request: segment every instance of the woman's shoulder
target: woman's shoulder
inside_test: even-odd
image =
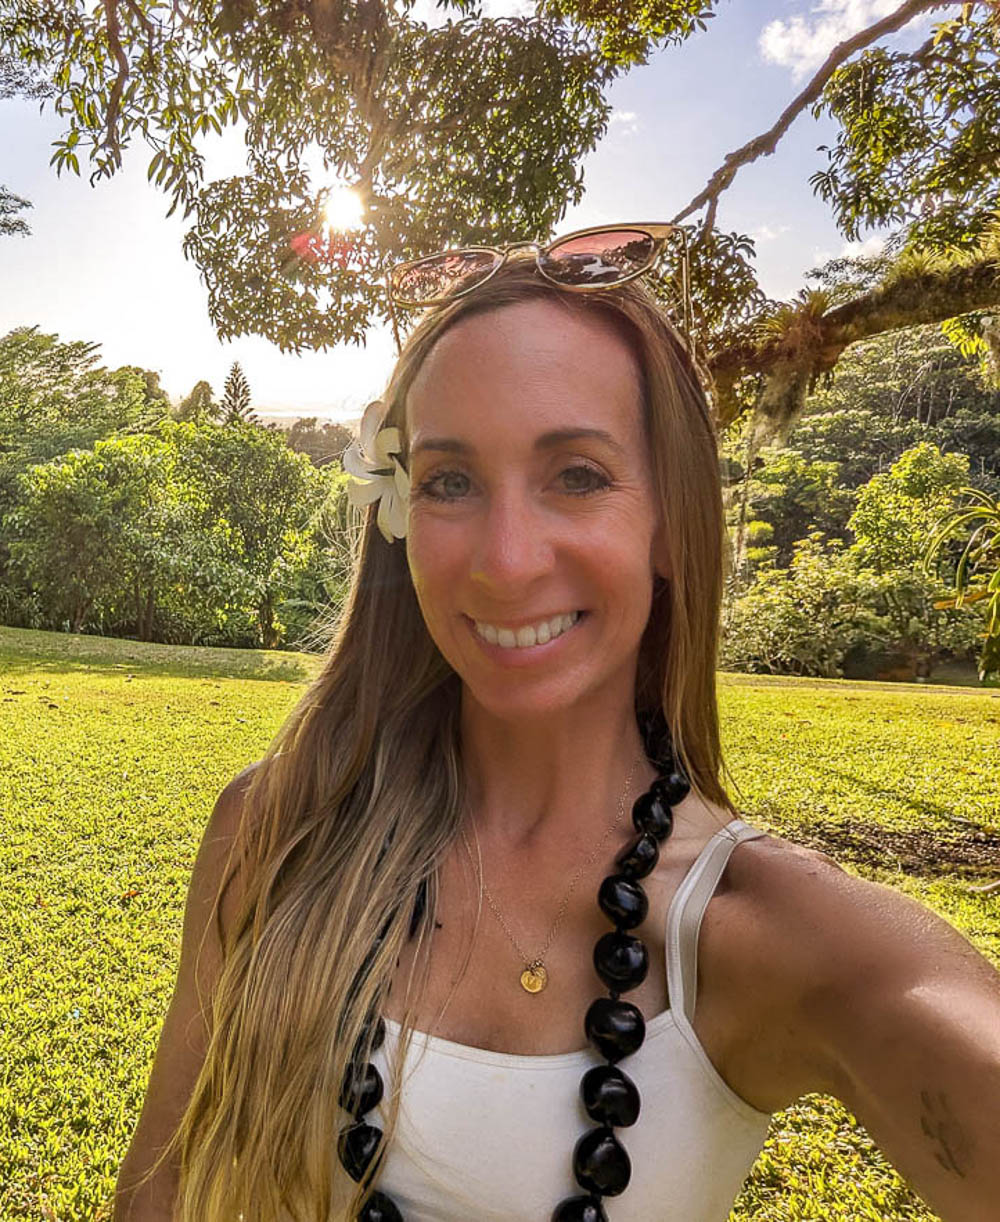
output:
[[[838,990],[856,988],[856,978],[846,968],[857,933],[849,934],[844,911],[859,907],[873,913],[877,906],[871,885],[849,875],[831,857],[770,832],[734,845],[715,901],[708,906],[700,933],[699,958],[706,977],[698,989],[709,1021],[717,1021],[725,1034],[720,1040],[730,1082],[741,1096],[763,1111],[778,1111],[805,1093],[820,1090],[840,1095],[843,1087],[839,1066],[830,1058],[819,1018],[851,1000],[835,997]],[[726,1016],[737,1011],[741,1019],[732,1029]]]
[[[713,955],[723,962],[735,985],[752,991],[759,1018],[766,1022],[791,1022],[818,1086],[839,1094],[838,1063],[818,1051],[842,1048],[863,1039],[857,1025],[862,1014],[872,1030],[881,1030],[878,1014],[891,1011],[902,995],[921,988],[934,973],[960,981],[969,970],[982,977],[985,963],[963,935],[925,905],[890,886],[852,874],[830,856],[777,835],[767,835],[736,844],[729,863],[725,899],[704,932]]]
[[[851,875],[830,855],[765,830],[762,835],[741,841],[733,850],[728,864],[726,888],[734,936],[740,940],[743,952],[759,964],[761,958],[779,960],[803,988],[811,985],[827,956],[844,939],[844,917],[849,911],[856,920],[866,912],[872,915],[885,904],[889,889]],[[752,820],[742,820],[753,827]]]

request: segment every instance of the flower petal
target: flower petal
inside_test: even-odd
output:
[[[369,403],[366,407],[359,426],[359,438],[362,449],[368,457],[373,456],[375,452],[375,439],[385,413],[385,406],[381,400],[376,400]]]
[[[376,466],[366,457],[358,442],[354,441],[344,450],[341,460],[343,469],[356,478],[368,479]]]
[[[390,544],[393,540],[393,533],[390,514],[391,500],[389,496],[384,495],[380,500],[377,521],[378,527],[385,538]]]
[[[408,473],[398,460],[394,459],[394,471],[393,480],[397,495],[402,501],[408,501],[410,489],[410,481]]]
[[[351,480],[348,484],[347,489],[348,502],[353,506],[360,509],[369,505],[384,494],[385,488],[383,478],[370,481]]]
[[[400,433],[398,428],[384,428],[379,431],[374,440],[374,451],[369,451],[381,466],[388,466],[391,455],[400,453],[401,448]]]
[[[408,501],[393,494],[383,499],[383,504],[388,503],[386,517],[387,523],[394,536],[398,538],[405,538],[408,532]]]

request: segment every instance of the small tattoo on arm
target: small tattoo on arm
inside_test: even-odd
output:
[[[921,1098],[923,1109],[920,1122],[923,1133],[938,1147],[935,1151],[935,1158],[946,1171],[952,1171],[962,1178],[966,1177],[969,1159],[968,1141],[960,1125],[950,1110],[946,1095],[942,1092],[932,1093],[922,1089]]]

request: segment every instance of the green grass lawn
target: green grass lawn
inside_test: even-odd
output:
[[[245,764],[259,756],[319,662],[299,654],[174,647],[0,628],[0,866],[6,883],[1,911],[4,987],[0,994],[0,1219],[108,1221],[115,1177],[140,1108],[155,1044],[174,980],[189,871],[209,812],[220,789]],[[723,675],[719,684],[733,793],[750,822],[831,853],[847,868],[906,891],[944,915],[1000,966],[1000,903],[969,888],[1000,873],[1000,691]],[[933,1220],[843,1108],[826,1097],[812,1096],[775,1117],[766,1145],[733,1215],[733,1222]]]

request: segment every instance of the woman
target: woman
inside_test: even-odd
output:
[[[638,281],[607,275],[574,292],[568,267],[516,254],[427,313],[403,348],[378,422],[366,419],[368,453],[352,460],[370,507],[353,592],[326,664],[261,761],[227,786],[214,811],[191,878],[180,970],[138,1126],[119,1178],[116,1219],[237,1219],[598,1219],[722,1222],[764,1140],[770,1115],[811,1090],[841,1097],[945,1222],[987,1222],[1000,1193],[1000,976],[957,932],[919,905],[740,821],[722,785],[714,671],[725,545],[715,435],[690,362],[664,313]]]

